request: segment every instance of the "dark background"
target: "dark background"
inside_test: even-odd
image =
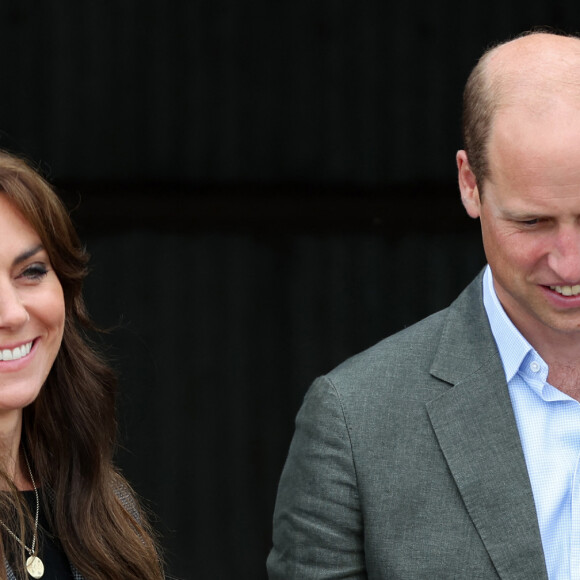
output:
[[[114,0],[54,0],[47,2],[0,2],[0,145],[33,159],[61,192],[93,257],[93,270],[86,289],[90,308],[98,324],[116,327],[104,340],[121,379],[119,464],[155,512],[171,575],[181,579],[265,579],[265,559],[271,543],[271,520],[277,483],[293,429],[294,416],[312,379],[379,339],[448,304],[484,263],[476,224],[463,215],[456,184],[454,154],[461,145],[459,123],[462,85],[485,45],[537,25],[552,25],[573,32],[579,28],[580,3],[568,0],[402,2],[321,0]]]

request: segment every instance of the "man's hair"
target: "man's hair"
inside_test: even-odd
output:
[[[501,101],[501,94],[502,84],[501,80],[488,73],[487,66],[490,55],[498,48],[516,39],[535,34],[551,34],[557,36],[577,37],[560,31],[545,27],[538,27],[517,36],[506,41],[493,44],[487,48],[468,77],[463,94],[462,129],[464,146],[471,169],[474,175],[481,194],[482,184],[489,176],[488,147],[492,124],[496,111]]]
[[[494,46],[483,54],[469,76],[463,94],[462,128],[464,145],[470,167],[481,190],[481,185],[488,175],[487,147],[491,130],[491,125],[497,104],[497,87],[494,92],[486,70],[487,58]]]

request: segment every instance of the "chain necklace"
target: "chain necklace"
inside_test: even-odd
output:
[[[12,530],[8,528],[4,522],[0,521],[0,523],[10,535],[20,543],[29,555],[26,561],[26,568],[30,576],[36,579],[38,579],[42,577],[44,573],[44,565],[41,559],[35,554],[35,550],[37,538],[37,534],[39,518],[39,497],[38,492],[27,455],[26,452],[23,452],[35,495],[36,501],[36,508],[34,526],[34,532],[31,547],[29,548]]]

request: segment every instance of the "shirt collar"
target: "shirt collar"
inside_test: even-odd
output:
[[[532,352],[539,357],[533,348],[518,330],[507,315],[495,292],[492,273],[488,264],[483,275],[483,302],[493,335],[496,342],[508,384],[520,369],[527,355]]]

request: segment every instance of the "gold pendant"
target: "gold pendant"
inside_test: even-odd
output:
[[[30,556],[26,561],[26,567],[28,572],[33,578],[38,579],[42,577],[44,573],[44,565],[42,561],[39,557],[35,556]]]

